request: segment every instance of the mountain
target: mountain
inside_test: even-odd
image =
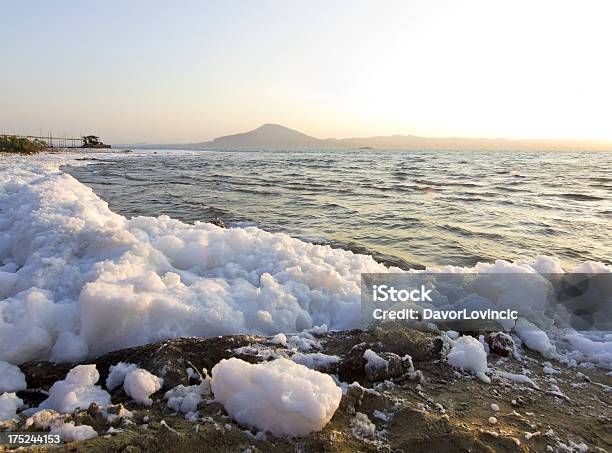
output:
[[[310,136],[278,124],[265,124],[260,127],[251,131],[216,138],[212,141],[184,144],[149,145],[144,146],[134,145],[127,145],[127,147],[161,149],[194,149],[255,148],[299,148],[332,149],[376,148],[383,149],[433,150],[496,150],[519,151],[612,151],[612,142],[597,141],[538,139],[517,140],[500,138],[429,137],[423,137],[411,135],[399,135],[336,139],[332,138],[322,139]]]
[[[333,139],[321,139],[310,136],[278,124],[264,124],[258,128],[248,132],[224,136],[216,138],[212,141],[190,144],[189,147],[216,148],[261,148],[265,147],[278,148],[351,148],[353,144],[346,143]]]

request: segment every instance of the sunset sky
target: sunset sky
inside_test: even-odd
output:
[[[608,1],[449,1],[201,1],[27,1],[3,2],[0,14],[0,49],[3,61],[0,76],[0,133],[48,133],[76,135],[94,132],[110,143],[145,142],[193,142],[256,128],[263,123],[276,122],[320,138],[399,134],[525,138],[568,138],[612,140],[612,61],[610,57],[612,4]]]

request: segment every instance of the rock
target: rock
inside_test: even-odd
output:
[[[340,380],[344,382],[353,382],[363,378],[365,374],[365,369],[366,361],[363,357],[364,352],[368,349],[368,345],[365,342],[354,346],[351,350],[340,362],[338,366],[338,375]]]
[[[131,411],[127,410],[123,405],[124,404],[119,403],[114,405],[109,405],[107,409],[107,413],[110,415],[117,416],[117,418],[130,417],[133,415]]]
[[[89,407],[88,406],[87,412],[90,416],[94,417],[98,415],[102,414],[102,407],[96,402],[92,402]]]
[[[107,421],[103,413],[102,407],[95,402],[92,402],[89,407],[85,410],[81,410],[77,409],[74,414],[72,418],[74,422],[78,425],[86,425],[91,426],[98,432],[106,430]]]
[[[377,355],[388,363],[386,367],[371,367],[365,366],[365,375],[369,381],[374,382],[383,381],[389,379],[399,378],[408,371],[409,367],[404,368],[404,361],[397,354],[386,352],[384,352]]]
[[[424,332],[411,328],[407,328],[398,323],[385,323],[387,324],[377,326],[365,332],[365,336],[373,343],[379,341],[382,345],[380,351],[391,352],[400,356],[410,355],[415,362],[427,361],[439,359],[443,344],[440,335],[430,332]]]
[[[338,367],[338,375],[341,381],[350,382],[366,380],[372,382],[377,382],[399,378],[413,370],[412,361],[408,358],[405,359],[392,352],[381,352],[377,353],[380,359],[386,361],[386,366],[368,366],[368,360],[363,356],[370,347],[367,343],[360,343],[354,347],[344,359],[340,363]]]
[[[125,453],[139,453],[143,450],[135,446],[129,445],[123,449],[122,452]]]
[[[485,340],[489,346],[491,353],[497,354],[503,356],[508,356],[514,353],[515,349],[515,344],[513,338],[509,335],[503,332],[495,332],[485,336]]]
[[[401,359],[407,355],[411,356],[413,362],[423,362],[436,360],[440,358],[443,345],[441,336],[424,325],[414,324],[423,327],[424,331],[417,330],[406,326],[401,323],[390,322],[378,325],[364,331],[348,331],[341,336],[336,333],[327,334],[325,338],[325,352],[335,354],[343,357],[338,366],[338,375],[341,381],[349,382],[369,380],[369,382],[399,377],[406,373],[408,365]],[[367,349],[371,349],[380,355],[389,354],[390,365],[385,378],[382,374],[368,378],[365,373],[365,361],[363,355]]]
[[[95,364],[100,374],[100,382],[105,382],[108,375],[110,366],[121,362],[132,363],[164,379],[163,389],[168,390],[180,384],[189,385],[189,377],[186,371],[189,367],[200,370],[204,368],[210,369],[222,359],[234,356],[232,350],[252,343],[265,341],[265,338],[251,335],[237,335],[221,337],[201,338],[195,337],[171,339],[132,348],[113,351],[83,363]],[[49,362],[31,362],[20,366],[27,378],[29,387],[48,390],[54,382],[64,379],[69,370],[74,367],[76,363],[66,363],[56,364]],[[257,358],[241,357],[245,360],[255,361]]]

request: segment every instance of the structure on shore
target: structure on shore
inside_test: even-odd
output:
[[[90,135],[86,136],[82,136],[82,141],[83,143],[82,148],[111,148],[111,146],[103,143],[100,140],[98,136]]]

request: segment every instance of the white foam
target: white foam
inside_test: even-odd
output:
[[[363,357],[366,361],[365,367],[368,372],[377,372],[375,371],[381,369],[388,370],[389,362],[381,357],[370,349],[368,349],[364,352]]]
[[[307,353],[309,354],[296,353],[289,358],[296,363],[306,366],[311,369],[317,370],[325,368],[340,362],[340,357],[335,355],[329,355],[318,352],[316,353]]]
[[[282,333],[279,333],[275,335],[270,339],[270,342],[274,344],[278,344],[283,346],[287,346],[287,339],[286,335]]]
[[[25,376],[17,366],[10,364],[6,362],[0,361],[0,393],[11,392],[15,392],[26,389],[27,387]]]
[[[286,359],[279,359],[259,364],[253,364],[234,358],[222,360],[212,370],[212,378],[211,387],[216,399],[221,402],[230,416],[240,423],[271,432],[274,436],[304,436],[312,432],[321,430],[329,421],[340,404],[342,392],[329,375],[315,371]]]
[[[552,357],[556,354],[556,349],[551,343],[546,333],[540,329],[534,324],[522,318],[521,318],[516,322],[515,329],[516,332],[529,349],[539,352],[546,357]]]
[[[111,211],[92,190],[57,169],[61,162],[77,163],[69,158],[47,155],[24,158],[1,158],[0,167],[0,360],[17,365],[31,360],[78,361],[113,350],[145,344],[172,337],[253,333],[271,336],[278,333],[350,329],[360,326],[360,273],[398,271],[375,262],[371,257],[300,241],[283,234],[273,234],[253,227],[224,229],[208,223],[187,224],[165,216],[128,219]],[[489,305],[516,309],[537,328],[523,329],[519,323],[516,330],[526,345],[550,356],[558,345],[550,340],[554,319],[546,317],[542,304],[551,286],[543,279],[505,280],[501,275],[495,285],[477,279],[472,286],[483,296],[490,294]],[[443,272],[502,273],[532,274],[562,271],[557,258],[539,257],[534,261],[481,263],[472,268],[446,266],[436,270]],[[586,343],[584,334],[569,331],[569,337],[556,336],[577,353],[576,360],[589,360],[612,368],[612,360],[608,350],[612,337]],[[317,347],[318,342],[304,335],[286,338],[287,343],[303,352]],[[586,272],[612,272],[612,267],[588,261],[577,268]],[[496,285],[513,285],[506,289],[507,299],[495,299]]]
[[[497,371],[493,374],[502,378],[507,379],[511,381],[516,383],[527,384],[531,385],[534,388],[538,388],[535,382],[530,378],[524,374],[518,374],[502,371]]]
[[[98,437],[97,432],[91,426],[87,425],[81,425],[75,426],[75,422],[68,422],[59,424],[53,427],[50,432],[53,434],[60,434],[65,442],[81,441],[86,440],[93,438]]]
[[[0,396],[0,422],[8,419],[12,419],[16,416],[16,412],[23,406],[23,400],[17,397],[15,393],[12,392],[8,393],[2,393]]]
[[[56,381],[50,389],[48,398],[40,404],[39,409],[53,409],[61,413],[72,414],[77,408],[86,409],[94,401],[104,408],[110,404],[110,394],[96,385],[95,385],[100,377],[95,365],[79,365],[71,369],[64,380]]]
[[[114,213],[87,187],[42,160],[24,163],[17,159],[0,162],[0,269],[15,269],[1,279],[11,284],[1,287],[6,299],[0,304],[0,359],[17,364],[36,359],[75,360],[117,349],[144,344],[167,338],[187,335],[202,336],[243,333],[271,335],[281,332],[297,332],[325,324],[335,329],[351,328],[359,323],[360,289],[359,275],[363,272],[386,272],[386,268],[369,257],[300,241],[283,234],[273,234],[253,227],[224,229],[208,223],[187,224],[164,216],[127,219]]]
[[[210,392],[210,381],[205,379],[198,385],[187,386],[179,385],[170,390],[165,393],[164,398],[167,402],[167,406],[176,411],[186,414],[195,413],[200,402],[203,402],[203,397],[208,395]]]
[[[51,409],[45,409],[37,412],[27,419],[25,423],[25,428],[32,427],[40,430],[45,429],[50,429],[50,434],[60,434],[65,442],[70,442],[90,439],[98,436],[97,432],[90,425],[81,425],[75,426],[75,422],[66,421],[66,417]]]
[[[485,374],[488,370],[487,361],[487,356],[482,343],[476,339],[470,336],[463,336],[455,341],[447,357],[448,363],[452,366],[463,370],[472,372],[484,382],[489,383],[491,379]]]
[[[109,373],[105,382],[107,390],[112,390],[124,384],[125,378],[127,374],[138,369],[138,366],[135,364],[123,362],[118,362],[117,364],[111,365],[109,369]]]
[[[357,412],[351,422],[352,431],[353,435],[359,438],[364,439],[376,439],[378,435],[375,424],[371,422],[367,415],[361,412]]]
[[[163,383],[163,379],[156,376],[144,369],[137,369],[127,373],[124,383],[124,392],[137,403],[147,406],[151,406],[153,402],[150,396],[162,388]]]
[[[612,342],[610,338],[605,339],[599,338],[599,341],[595,341],[580,333],[573,332],[565,335],[564,340],[568,342],[572,351],[575,351],[578,360],[583,359],[587,359],[600,365],[607,368],[612,368]]]
[[[130,397],[136,402],[143,405],[148,406],[152,405],[152,399],[149,399],[150,395],[160,390],[163,384],[163,379],[156,376],[146,370],[140,368],[135,364],[122,362],[118,362],[116,365],[112,365],[109,370],[109,374],[106,380],[106,385],[107,389],[111,390],[123,384],[125,394]]]

